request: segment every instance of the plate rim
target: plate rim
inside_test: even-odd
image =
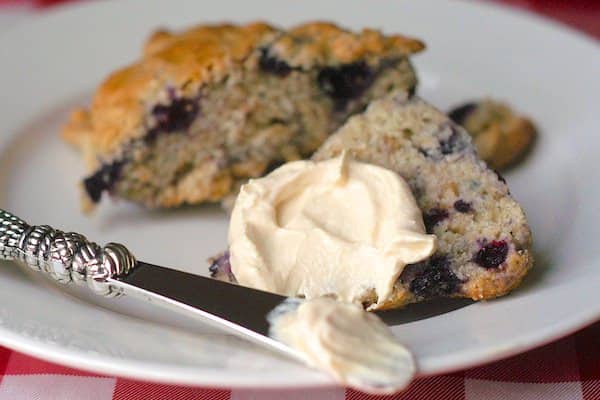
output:
[[[49,345],[19,337],[0,325],[0,344],[29,355],[88,371],[137,379],[151,379],[158,382],[177,384],[208,385],[215,387],[257,387],[258,383],[254,381],[239,380],[234,384],[228,379],[219,380],[217,376],[211,376],[206,379],[201,379],[201,374],[187,374],[183,371],[190,371],[189,367],[180,368],[170,365],[170,373],[163,374],[158,367],[165,364],[141,362],[120,359],[108,356],[91,355],[84,352]],[[438,368],[420,376],[438,375],[468,368],[506,358],[544,345],[569,335],[599,320],[600,314],[596,311],[584,311],[574,315],[569,323],[561,323],[561,329],[545,329],[543,334],[531,333],[528,338],[512,348],[501,351],[489,350],[486,356],[484,351],[466,353],[461,362],[455,362],[454,366],[446,368]],[[600,43],[591,37],[560,22],[543,17],[528,11],[518,10],[504,4],[460,0],[461,3],[478,8],[496,10],[512,17],[524,18],[535,24],[541,24],[570,35],[573,40],[581,40],[598,48]],[[109,3],[95,0],[88,2],[66,3],[40,14],[29,16],[0,34],[0,47],[6,37],[25,30],[32,24],[48,21],[98,7],[115,7]],[[326,379],[320,381],[310,379],[309,382],[287,382],[282,378],[275,382],[260,383],[260,387],[276,388],[307,387],[324,387],[337,386],[331,381]],[[8,135],[7,141],[11,139],[12,135]],[[205,372],[210,370],[196,369]]]

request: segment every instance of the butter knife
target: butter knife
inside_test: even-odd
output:
[[[138,261],[126,247],[115,242],[100,246],[78,233],[60,231],[47,225],[30,225],[9,212],[0,209],[0,260],[13,260],[45,275],[60,283],[86,285],[97,294],[109,297],[127,295],[197,318],[274,350],[302,361],[304,357],[294,349],[270,337],[267,315],[287,298],[282,296]]]

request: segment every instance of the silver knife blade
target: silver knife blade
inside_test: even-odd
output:
[[[109,279],[109,284],[124,294],[145,300],[178,312],[197,317],[210,324],[227,330],[235,334],[239,334],[260,344],[279,349],[288,355],[303,359],[296,351],[269,337],[269,323],[266,318],[270,311],[287,299],[286,297],[209,278],[138,261],[136,266],[127,275]]]

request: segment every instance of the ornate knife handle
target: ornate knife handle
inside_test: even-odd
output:
[[[115,296],[120,292],[110,285],[110,279],[128,274],[136,265],[136,260],[129,250],[123,245],[116,243],[109,243],[102,247],[95,243],[88,240],[81,234],[70,232],[63,232],[46,225],[32,226],[10,213],[0,209],[0,259],[17,261],[45,274],[57,281],[63,283],[87,284],[96,293],[106,296]]]

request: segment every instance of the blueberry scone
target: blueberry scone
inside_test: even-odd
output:
[[[436,235],[438,242],[436,253],[426,261],[406,266],[396,284],[392,295],[379,309],[400,307],[406,304],[438,297],[465,297],[477,300],[488,299],[503,295],[518,285],[532,265],[531,234],[523,210],[511,196],[505,181],[478,158],[467,131],[455,124],[443,113],[416,97],[400,92],[373,102],[364,113],[353,117],[328,139],[313,156],[316,161],[334,157],[346,150],[354,159],[385,167],[400,174],[408,183],[422,212],[427,231]],[[228,260],[228,252],[212,260],[211,272],[215,278],[235,281]],[[365,306],[377,303],[374,293],[363,300]]]
[[[531,120],[519,114],[504,103],[489,99],[476,102],[469,102],[453,109],[449,115],[456,123],[462,125],[472,137],[477,150],[480,157],[495,169],[503,169],[512,165],[521,160],[531,147],[536,136],[536,129]]]
[[[106,193],[151,207],[168,207],[222,199],[249,177],[260,176],[277,164],[310,156],[328,136],[352,114],[363,110],[370,101],[396,89],[414,91],[417,81],[408,57],[424,48],[420,41],[397,35],[386,36],[375,30],[366,29],[358,33],[349,32],[332,24],[315,22],[284,30],[262,23],[243,25],[204,25],[178,33],[157,31],[147,42],[140,60],[114,73],[98,88],[90,108],[74,111],[64,130],[64,138],[81,149],[91,172],[83,181],[87,203],[94,204]]]

